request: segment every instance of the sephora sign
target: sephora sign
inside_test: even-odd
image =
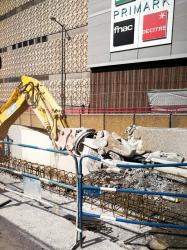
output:
[[[112,0],[111,23],[111,38],[110,51],[112,52],[139,48],[160,45],[167,44],[171,43],[172,37],[173,16],[175,0]]]

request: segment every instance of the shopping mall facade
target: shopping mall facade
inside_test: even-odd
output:
[[[8,1],[1,1],[0,8],[0,103],[5,102],[14,88],[19,83],[21,75],[30,75],[35,77],[49,89],[59,104],[62,104],[65,99],[66,109],[72,112],[109,113],[123,113],[150,112],[150,101],[156,100],[156,105],[165,106],[178,103],[184,106],[187,101],[187,50],[187,4],[186,0],[93,0],[75,0],[71,1],[63,0],[12,0]],[[29,123],[31,118],[23,119],[25,125],[37,126],[35,119]],[[177,99],[168,97],[176,95],[181,97]],[[62,41],[62,25],[64,30],[64,38]]]

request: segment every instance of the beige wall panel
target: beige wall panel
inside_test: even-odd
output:
[[[83,104],[86,106],[90,105],[89,104],[90,85],[90,79],[80,79],[76,80],[72,79],[74,80],[66,80],[66,105],[77,107],[75,106],[82,106]]]
[[[173,115],[172,118],[172,128],[187,128],[187,115]]]
[[[135,122],[135,124],[139,126],[150,127],[159,127],[168,128],[169,126],[169,115],[136,115]]]
[[[111,132],[115,132],[123,136],[125,135],[125,131],[127,127],[133,124],[133,115],[106,115],[105,118],[105,129]]]
[[[87,60],[88,54],[87,56],[88,50],[88,34],[87,32],[85,33],[78,34],[72,37],[71,36],[71,40],[66,40],[65,52],[66,54],[65,60],[66,72],[83,72],[87,71]]]
[[[2,68],[0,71],[0,78],[17,77],[27,74],[30,75],[60,74],[61,74],[62,70],[62,48],[61,39],[54,39],[47,42],[36,44],[18,49],[12,50],[11,48],[6,52],[1,54],[2,62]],[[87,33],[82,33],[72,37],[70,41],[66,39],[65,51],[66,49],[66,60],[65,64],[66,68],[66,73],[74,72],[73,73],[83,72],[87,72]],[[15,44],[16,43],[21,40],[15,40]]]
[[[103,118],[104,118],[103,115],[82,115],[81,118],[81,123],[82,127],[93,128],[95,128],[98,132],[98,130],[102,130],[104,129]]]
[[[125,130],[128,126],[133,124],[133,115],[105,115],[105,118],[102,114],[100,115],[86,115],[67,115],[67,120],[69,127],[78,127],[82,126],[83,127],[94,128],[98,131],[104,129],[104,120],[105,122],[105,129],[111,132],[115,132],[123,136],[125,135]],[[156,116],[150,115],[136,115],[136,122],[138,118],[136,125],[147,127],[158,127],[169,128],[169,119],[168,115],[161,116],[155,115]],[[30,118],[30,112],[26,112],[20,116],[15,123],[20,125],[31,126],[39,128],[43,128],[40,122],[36,116],[32,112]],[[187,115],[176,115],[172,117],[172,127],[181,128],[187,128]]]
[[[67,115],[67,120],[69,127],[73,127],[71,128],[75,127],[73,128],[80,127],[80,115]]]
[[[35,114],[31,114],[31,126],[34,127],[39,128],[43,128],[42,124],[41,123]]]
[[[26,126],[31,126],[31,116],[30,112],[23,112],[25,113],[21,115],[19,121],[21,124],[21,125]]]

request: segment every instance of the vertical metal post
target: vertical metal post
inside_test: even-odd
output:
[[[62,42],[61,40],[62,44],[61,43],[62,50],[62,57],[61,61],[62,59],[61,66],[61,104],[64,114],[65,112],[65,89],[64,84],[65,86],[64,79],[64,75],[63,77],[64,71],[64,29],[63,25],[61,25],[62,31],[62,38],[61,36]]]
[[[58,21],[57,21],[55,17],[51,17],[50,20],[56,22],[59,26],[60,24],[62,34],[62,38],[61,36],[62,42],[61,40],[62,44],[61,43],[62,51],[62,60],[61,65],[62,63],[61,68],[62,72],[61,73],[61,103],[62,109],[65,115],[66,96],[65,89],[65,82],[66,78],[65,69],[65,48],[64,44],[65,45],[64,41],[67,33],[68,37],[68,40],[70,40],[70,37],[65,28],[65,26]],[[65,32],[65,37],[64,35]]]
[[[78,198],[78,226],[79,240],[80,248],[82,248],[83,242],[83,236],[82,229],[83,231],[82,212],[83,200],[82,183],[82,163],[83,157],[81,157],[79,161],[78,168],[79,172],[78,177],[78,194],[77,192]]]
[[[170,113],[169,116],[169,128],[173,127],[172,126],[172,113]]]

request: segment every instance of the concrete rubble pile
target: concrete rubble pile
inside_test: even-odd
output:
[[[144,143],[141,137],[138,137],[136,134],[137,127],[133,125],[127,128],[128,139],[124,139],[116,133],[111,133],[105,130],[92,134],[91,138],[85,138],[81,141],[83,145],[81,155],[86,154],[93,155],[104,158],[104,163],[99,162],[88,159],[85,160],[87,164],[85,164],[88,169],[88,173],[94,174],[94,172],[98,173],[98,171],[103,172],[107,177],[107,173],[115,173],[115,174],[123,172],[121,168],[114,167],[115,165],[120,163],[129,165],[133,164],[155,164],[155,168],[158,163],[164,164],[177,163],[183,163],[185,160],[184,156],[174,152],[165,152],[161,150],[153,152],[149,151],[144,148]],[[127,187],[150,190],[158,190],[167,191],[175,189],[172,183],[172,180],[178,181],[186,184],[187,169],[183,168],[167,168],[162,169],[156,168],[154,170],[130,169],[125,171],[125,184]],[[105,179],[104,177],[100,177]]]
[[[94,185],[98,185],[98,186],[102,185],[109,188],[124,188],[140,190],[149,191],[153,191],[168,192],[172,191],[173,192],[177,192],[182,191],[181,187],[174,181],[165,177],[163,177],[158,173],[160,172],[155,172],[151,170],[133,169],[123,170],[119,173],[111,172],[109,173],[105,170],[107,169],[103,169],[99,171],[94,171],[89,174],[89,178],[94,180]]]
[[[159,151],[151,152],[144,148],[144,144],[141,138],[134,137],[135,130],[136,132],[137,127],[133,125],[133,126],[127,128],[128,138],[127,140],[123,139],[122,137],[115,133],[111,133],[105,130],[99,131],[96,134],[92,129],[92,134],[91,138],[83,138],[82,143],[84,146],[81,153],[79,150],[79,154],[93,154],[96,156],[101,156],[105,159],[111,160],[111,161],[131,164],[138,163],[144,163],[142,164],[151,163],[161,163],[165,164],[174,163],[181,163],[185,160],[183,156],[177,153],[173,152],[164,152],[160,150]]]

